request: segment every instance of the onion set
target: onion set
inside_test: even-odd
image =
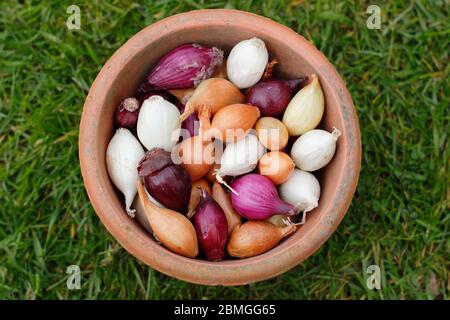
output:
[[[215,138],[225,142],[231,142],[239,140],[245,137],[250,130],[253,127],[260,115],[259,109],[256,107],[244,104],[232,104],[220,109],[214,116],[208,129],[207,123],[205,127],[204,139],[207,140]],[[202,120],[202,115],[199,116]]]
[[[163,89],[172,89],[189,88],[198,85],[201,81],[210,77],[214,71],[215,67],[222,64],[223,60],[223,51],[215,47],[205,47],[195,44],[185,44],[174,49],[165,55],[153,69],[139,88],[140,91],[145,91]]]
[[[147,197],[142,182],[138,180],[137,183],[137,188],[139,196],[144,208],[148,221],[155,236],[163,245],[172,251],[181,255],[192,258],[196,257],[198,254],[198,243],[195,230],[191,222],[183,215],[175,211],[165,208],[161,208],[152,203]]]
[[[258,82],[264,74],[268,60],[268,53],[264,41],[255,37],[250,39],[241,41],[233,47],[228,57],[227,64],[227,73],[228,79],[236,85],[240,89],[249,88]]]
[[[231,256],[241,258],[249,258],[266,252],[274,247],[285,237],[294,232],[296,228],[295,225],[290,225],[283,227],[279,227],[265,221],[249,221],[236,227],[231,234],[227,247],[227,251]]]
[[[319,129],[312,130],[305,133],[298,138],[293,145],[291,151],[291,155],[296,165],[301,169],[307,171],[315,171],[321,169],[329,163],[333,157],[336,149],[336,143],[341,133],[338,129],[334,128],[332,133]]]
[[[202,189],[200,189],[201,196],[199,204],[193,216],[194,226],[197,234],[198,242],[202,250],[205,254],[208,260],[217,261],[223,259],[225,252],[225,247],[228,237],[228,227],[226,218],[224,213],[220,206],[215,202],[207,192]]]
[[[127,98],[120,104],[115,113],[115,121],[116,127],[120,127],[130,129],[134,129],[136,126],[140,107],[139,102],[136,98],[131,97]]]
[[[191,180],[187,171],[182,167],[173,163],[169,152],[159,148],[155,148],[147,152],[142,160],[138,163],[138,175],[144,180],[145,187],[149,194],[165,207],[182,213],[186,213],[190,199],[191,191]]]
[[[231,198],[233,206],[239,215],[250,220],[265,220],[276,214],[293,215],[297,213],[298,211],[295,206],[284,201],[279,198],[277,190],[272,182],[267,177],[257,174],[248,174],[232,180],[231,187],[235,192],[231,193]]]
[[[145,100],[140,110],[137,125],[137,135],[142,144],[149,150],[156,148],[162,148],[165,150],[170,152],[174,145],[177,143],[179,134],[180,124],[178,120],[180,114],[178,108],[170,102],[157,95]]]
[[[269,251],[303,224],[307,213],[319,206],[321,186],[314,172],[328,165],[339,147],[341,131],[335,128],[330,133],[320,126],[325,109],[325,99],[319,77],[315,74],[294,76],[288,80],[280,77],[284,70],[297,70],[284,64],[284,56],[270,57],[265,43],[261,38],[253,37],[236,43],[226,58],[221,48],[191,43],[187,43],[170,50],[152,66],[144,81],[104,119],[114,119],[109,127],[118,128],[109,142],[106,152],[106,165],[111,182],[124,196],[124,212],[137,221],[161,245],[175,253],[187,257],[219,261],[228,258],[249,258]],[[279,63],[281,73],[274,72]],[[328,119],[322,123],[328,127]]]
[[[247,103],[256,106],[260,109],[262,116],[275,117],[282,116],[292,97],[293,92],[298,89],[301,85],[305,83],[306,78],[302,77],[302,78],[291,80],[272,79],[260,82],[247,91]]]
[[[289,103],[283,115],[283,122],[286,126],[291,136],[297,136],[315,128],[321,121],[324,111],[324,96],[318,78],[316,74],[312,74],[310,78],[310,82],[297,93],[296,94]]]
[[[204,142],[201,136],[193,136],[183,141],[175,147],[172,153],[173,156],[188,173],[192,181],[196,181],[208,173],[215,160],[214,146],[211,141]]]
[[[207,106],[213,116],[216,113],[222,108],[231,104],[243,103],[245,101],[245,97],[236,86],[235,86],[228,80],[221,78],[211,78],[202,82],[201,83],[190,96],[186,103],[186,108],[180,118],[180,121],[183,121],[192,113],[199,110],[202,106]]]
[[[276,185],[281,184],[288,180],[294,171],[295,165],[293,161],[286,153],[278,151],[274,151],[264,154],[259,161],[258,167],[260,175],[266,176]]]
[[[135,181],[137,180],[138,176],[137,166],[140,160],[144,155],[144,150],[139,142],[128,129],[123,128],[119,128],[109,142],[106,153],[106,163],[109,176],[116,187],[121,191],[125,198],[125,207],[127,214],[134,218],[135,210],[130,208],[137,191]]]
[[[298,211],[306,213],[317,207],[320,195],[320,185],[317,179],[311,173],[297,169],[295,169],[290,178],[285,183],[281,184],[279,189],[281,198],[288,203],[296,207]]]
[[[254,134],[248,134],[245,138],[236,142],[228,144],[225,149],[220,160],[220,168],[215,173],[217,181],[225,185],[234,192],[223,179],[224,176],[238,176],[253,171],[256,167],[260,158],[264,155],[265,149]]]
[[[272,151],[280,150],[285,148],[288,142],[289,136],[288,131],[285,125],[279,120],[275,118],[271,117],[262,117],[256,122],[255,127],[256,133],[261,143],[268,149]]]

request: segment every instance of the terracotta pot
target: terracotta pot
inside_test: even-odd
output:
[[[350,96],[343,81],[325,56],[310,43],[292,30],[269,19],[246,12],[230,10],[200,10],[172,16],[143,29],[118,49],[101,70],[90,90],[85,103],[80,126],[79,151],[82,174],[88,195],[97,214],[110,233],[116,238],[127,251],[154,269],[176,278],[194,283],[210,285],[241,285],[270,278],[285,272],[308,258],[329,238],[343,218],[349,206],[356,187],[360,169],[361,147],[358,119]],[[186,258],[169,251],[155,242],[135,221],[130,219],[125,212],[122,196],[116,191],[108,176],[105,163],[105,154],[108,143],[113,134],[113,110],[124,98],[132,95],[151,67],[168,51],[183,43],[194,42],[214,45],[229,51],[236,42],[255,36],[260,37],[265,41],[271,57],[276,57],[281,63],[275,68],[279,74],[287,78],[315,73],[319,75],[326,101],[326,110],[321,127],[331,132],[333,125],[342,131],[334,159],[321,174],[322,193],[318,207],[308,215],[307,222],[293,235],[268,252],[253,258],[215,262]]]

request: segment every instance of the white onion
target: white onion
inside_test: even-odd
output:
[[[233,47],[227,60],[227,73],[228,79],[240,89],[251,87],[259,81],[264,73],[268,60],[268,52],[264,42],[260,39],[255,37],[250,39],[241,41]]]
[[[161,148],[169,152],[170,152],[178,140],[181,125],[178,120],[180,113],[177,107],[168,101],[165,100],[160,96],[155,95],[145,100],[139,112],[137,127],[137,135],[142,144],[149,150],[156,148]]]
[[[249,172],[256,168],[259,160],[265,152],[265,148],[254,134],[248,134],[245,138],[233,143],[229,143],[226,147],[220,161],[220,168],[217,173],[222,176],[235,176],[244,174]]]
[[[291,157],[296,165],[296,166],[305,171],[315,171],[321,169],[329,163],[335,154],[337,140],[341,133],[338,129],[334,128],[332,134],[324,130],[317,129],[306,132],[297,139],[293,145],[291,151]]]
[[[320,195],[320,185],[317,179],[311,173],[297,169],[296,168],[288,181],[280,185],[279,192],[282,199],[290,204],[294,205],[299,211],[307,212],[312,210],[317,207]]]
[[[135,210],[131,209],[131,205],[137,192],[136,182],[138,178],[137,166],[140,160],[144,157],[145,153],[140,143],[127,128],[119,128],[109,143],[106,154],[106,161],[108,173],[114,185],[124,194],[125,198],[126,212],[132,217],[134,217]]]

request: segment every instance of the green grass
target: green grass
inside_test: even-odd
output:
[[[450,30],[448,2],[444,1],[377,1],[382,13],[381,30],[369,30],[366,25],[368,3],[357,1],[265,1],[110,1],[74,1],[81,9],[81,30],[72,32],[65,27],[66,9],[73,1],[0,1],[0,299],[21,299],[158,299],[163,298],[208,299],[225,298],[248,299],[450,299],[449,244],[449,76],[448,55]],[[90,85],[106,60],[130,37],[144,27],[169,15],[194,9],[225,7],[252,11],[289,26],[314,43],[336,67],[348,85],[359,116],[363,143],[363,163],[359,185],[350,210],[338,229],[324,246],[303,264],[274,279],[250,285],[230,288],[197,286],[176,280],[150,269],[125,251],[107,232],[93,211],[85,191],[79,170],[77,140],[81,110]],[[382,272],[382,290],[373,291],[366,288],[366,267],[373,264],[380,265]],[[66,267],[77,263],[82,269],[81,290],[66,290]]]

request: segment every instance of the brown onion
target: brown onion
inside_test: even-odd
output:
[[[214,116],[208,129],[208,124],[204,124],[204,140],[215,138],[225,142],[231,142],[239,140],[245,137],[250,129],[253,127],[260,115],[259,109],[256,107],[244,104],[232,104],[220,109]],[[203,110],[200,110],[199,116],[203,124],[203,118],[202,116]]]
[[[276,185],[282,184],[288,180],[293,173],[295,168],[295,165],[293,161],[286,153],[278,151],[273,151],[267,153],[260,158],[258,165],[259,173],[264,176],[266,176]]]
[[[195,182],[209,172],[210,168],[214,162],[214,147],[213,142],[203,142],[202,137],[200,136],[194,136],[184,140],[175,147],[173,151],[175,156],[180,160],[180,164],[189,174],[191,181]]]
[[[165,208],[161,208],[151,202],[148,198],[145,192],[144,187],[141,181],[137,181],[137,188],[140,201],[142,202],[147,219],[151,227],[151,230],[156,238],[166,247],[172,251],[181,255],[192,258],[196,257],[198,254],[198,244],[195,230],[191,222],[183,215],[175,211]]]
[[[232,257],[245,258],[252,257],[263,253],[271,249],[277,245],[281,239],[294,232],[297,226],[293,225],[289,225],[284,227],[278,227],[266,221],[249,221],[236,227],[231,234],[227,247],[228,252]]]
[[[185,111],[183,113],[180,117],[181,121],[185,120],[188,116],[203,106],[207,106],[210,110],[211,114],[213,115],[225,106],[238,103],[242,103],[245,101],[245,97],[238,88],[229,81],[222,78],[211,78],[201,82],[187,102]]]

